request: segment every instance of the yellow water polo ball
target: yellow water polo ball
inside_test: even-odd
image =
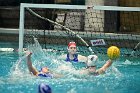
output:
[[[116,46],[112,46],[108,48],[107,53],[108,57],[111,59],[117,59],[120,55],[120,49]]]

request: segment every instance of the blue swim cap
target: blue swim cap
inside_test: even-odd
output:
[[[41,83],[38,88],[39,88],[39,89],[38,93],[52,93],[51,90],[50,86],[46,84],[42,83]]]

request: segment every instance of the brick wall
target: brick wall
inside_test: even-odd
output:
[[[122,25],[121,28],[122,31],[133,32],[140,32],[140,12],[121,12],[120,15],[120,24]],[[120,6],[135,7],[140,7],[140,0],[120,0],[119,4],[120,2]]]

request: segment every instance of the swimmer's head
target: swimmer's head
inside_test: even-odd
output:
[[[50,86],[46,84],[42,83],[41,83],[38,88],[39,88],[38,91],[38,93],[52,93]]]
[[[89,66],[87,67],[89,74],[94,74],[96,71],[96,66]]]
[[[71,47],[76,47],[76,43],[74,42],[69,42],[68,47],[68,48]]]
[[[42,69],[41,67],[41,72],[45,73],[49,73],[49,71],[48,67],[43,67]]]
[[[96,66],[96,63],[98,59],[98,56],[96,55],[89,55],[87,58],[87,66]]]
[[[74,42],[69,42],[68,47],[68,52],[72,54],[75,54],[77,50],[76,47],[76,43]]]

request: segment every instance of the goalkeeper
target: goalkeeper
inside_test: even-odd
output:
[[[75,42],[69,42],[68,47],[67,46],[68,53],[64,55],[63,55],[59,58],[62,59],[66,61],[67,62],[76,62],[74,63],[79,62],[83,62],[87,64],[88,58],[88,57],[78,54],[77,53],[77,47]],[[89,56],[93,59],[97,57],[96,55],[91,55]]]

